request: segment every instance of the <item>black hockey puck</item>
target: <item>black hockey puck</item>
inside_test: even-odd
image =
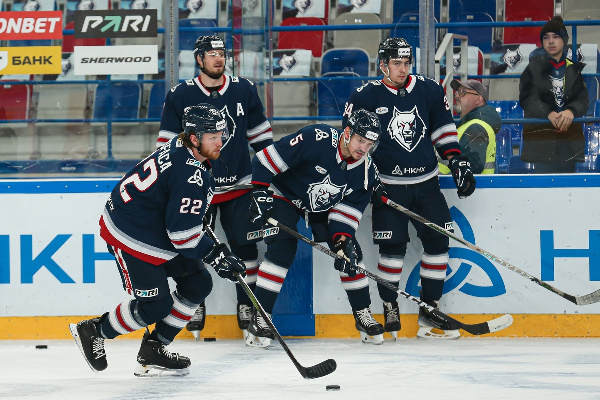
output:
[[[216,338],[212,337],[207,337],[203,339],[206,342],[215,342],[216,340]]]
[[[44,344],[40,345],[36,345],[35,348],[38,349],[47,349],[48,346]]]
[[[327,385],[326,388],[327,391],[331,391],[329,390],[335,391],[340,390],[340,386],[338,385]]]

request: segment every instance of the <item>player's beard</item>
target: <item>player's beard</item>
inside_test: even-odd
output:
[[[210,152],[206,151],[201,147],[199,150],[200,155],[210,160],[215,160],[219,158],[220,156],[220,151],[223,148],[220,148],[218,149],[219,151],[215,148],[211,151]]]
[[[219,69],[208,70],[206,67],[202,72],[212,79],[219,79],[223,76],[225,68],[224,69],[224,65],[221,70],[221,68]]]
[[[460,103],[458,102],[457,101],[454,105],[454,111],[457,115],[461,115],[462,111],[462,107]]]

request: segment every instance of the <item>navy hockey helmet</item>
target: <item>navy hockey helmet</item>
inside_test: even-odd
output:
[[[407,57],[412,65],[413,60],[413,53],[412,48],[406,40],[402,38],[389,38],[389,37],[381,42],[379,46],[378,53],[379,60],[384,62],[384,64],[387,64],[390,58],[400,58]]]
[[[374,152],[379,142],[381,134],[381,126],[379,118],[375,113],[363,109],[359,109],[352,112],[348,119],[347,125],[350,129],[351,135],[356,134],[371,141],[375,142],[369,152],[371,154]]]
[[[211,133],[224,132],[227,128],[226,120],[222,112],[215,107],[206,103],[202,103],[195,106],[185,107],[182,122],[183,131],[186,137],[194,134],[201,143],[202,138],[205,133]]]
[[[195,61],[199,55],[201,59],[202,59],[206,51],[215,50],[222,50],[226,53],[226,48],[224,42],[219,36],[215,35],[210,35],[206,36],[200,36],[196,41],[193,48]]]

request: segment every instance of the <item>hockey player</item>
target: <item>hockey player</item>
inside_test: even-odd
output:
[[[273,143],[272,129],[264,114],[262,105],[255,86],[249,81],[243,78],[224,75],[226,60],[226,49],[222,40],[217,36],[200,36],[194,46],[194,54],[201,71],[200,76],[177,85],[167,94],[163,110],[157,146],[161,145],[179,133],[184,108],[200,103],[210,103],[224,113],[227,121],[227,127],[220,159],[213,166],[216,188],[215,195],[207,213],[213,229],[216,221],[217,208],[220,210],[220,220],[232,252],[243,260],[247,269],[246,283],[254,290],[258,269],[258,251],[256,243],[262,239],[262,231],[260,226],[249,222],[245,215],[250,203],[250,193],[251,162],[248,144],[257,152]],[[238,283],[236,287],[237,299],[237,318],[239,328],[244,331],[248,327],[252,305],[242,287]],[[206,308],[203,302],[187,326],[197,339],[205,324]]]
[[[345,106],[343,125],[348,126],[353,110],[366,109],[377,114],[386,132],[382,136],[380,145],[373,154],[373,160],[380,174],[380,181],[374,188],[373,205],[373,242],[379,246],[378,270],[381,276],[398,287],[409,238],[408,231],[409,217],[383,205],[381,197],[383,195],[439,225],[451,230],[452,222],[448,207],[439,185],[436,150],[442,159],[447,159],[460,197],[468,197],[475,189],[475,182],[468,158],[462,155],[458,143],[456,129],[444,91],[437,82],[420,76],[410,75],[413,54],[411,46],[403,38],[388,38],[379,45],[379,66],[385,77],[381,80],[373,81],[357,89],[350,97]],[[442,295],[448,259],[449,238],[418,223],[413,222],[424,247],[420,271],[422,290],[421,299],[436,308]],[[397,293],[378,284],[378,289],[384,305],[385,329],[395,337],[401,328]],[[458,338],[459,332],[434,323],[424,308],[420,308],[418,337]],[[432,331],[433,327],[446,331],[440,335]]]
[[[217,245],[204,234],[203,218],[214,194],[214,182],[210,172],[210,161],[219,158],[226,122],[224,116],[218,109],[207,104],[186,108],[183,118],[183,132],[143,160],[122,178],[112,191],[100,219],[100,233],[117,263],[124,288],[135,299],[125,301],[100,317],[82,321],[77,324],[70,324],[70,331],[89,365],[94,371],[103,371],[107,366],[104,341],[142,328],[146,330],[137,358],[136,376],[150,376],[159,374],[186,375],[191,362],[189,358],[168,351],[166,347],[183,328],[212,289],[212,279],[204,264],[211,264],[220,277],[235,281],[234,272],[245,275],[244,263],[223,244]],[[176,282],[176,290],[169,292],[168,276]],[[147,327],[155,323],[155,328],[150,334]]]
[[[364,110],[356,110],[349,119],[349,125],[342,133],[328,125],[320,124],[308,126],[291,135],[285,137],[258,153],[253,160],[252,182],[254,186],[249,214],[253,222],[265,223],[270,216],[294,230],[301,217],[311,226],[315,242],[326,242],[335,252],[345,254],[351,261],[335,260],[334,267],[339,270],[342,284],[347,293],[362,340],[379,344],[383,342],[383,326],[374,319],[370,310],[370,297],[366,275],[356,273],[355,265],[362,260],[362,255],[355,233],[364,210],[369,202],[375,177],[375,170],[369,154],[377,145],[381,131],[379,121],[375,114]],[[271,236],[265,231],[266,253],[259,269],[255,295],[267,312],[271,314],[286,275],[296,255],[297,240],[284,232],[276,232],[274,228]],[[260,314],[253,311],[246,339],[247,346],[268,347],[274,336]]]

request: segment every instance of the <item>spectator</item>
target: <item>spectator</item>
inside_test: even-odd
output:
[[[588,93],[581,72],[585,64],[567,59],[564,50],[569,38],[562,17],[555,17],[542,27],[540,37],[544,52],[539,56],[531,58],[520,80],[520,102],[525,118],[547,118],[550,123],[524,124],[523,141],[521,160],[534,163],[535,173],[575,173],[575,163],[584,159],[584,137],[581,123],[572,123],[574,118],[584,116],[588,106]]]
[[[453,80],[450,85],[456,92],[456,102],[454,106],[455,111],[460,115],[461,119],[457,125],[457,132],[462,154],[468,156],[471,163],[472,172],[476,174],[494,174],[495,169],[496,142],[495,137],[501,126],[501,118],[495,109],[487,104],[489,98],[487,88],[477,80],[468,80],[464,82]],[[441,160],[440,165],[440,173],[447,175],[450,171],[445,160]]]

